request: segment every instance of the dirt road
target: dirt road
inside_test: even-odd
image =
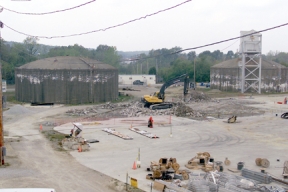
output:
[[[16,113],[12,114],[13,106],[11,106],[10,113],[4,114],[4,127],[5,131],[9,131],[9,136],[18,136],[21,138],[11,139],[15,142],[6,142],[7,150],[8,153],[5,162],[10,164],[8,166],[0,168],[0,188],[42,187],[53,188],[58,192],[77,191],[93,192],[96,191],[115,191],[115,186],[117,186],[117,181],[100,173],[85,167],[74,160],[68,152],[62,151],[55,151],[48,140],[44,138],[43,134],[39,133],[39,123],[44,121],[46,117],[54,115],[58,113],[63,113],[70,107],[62,107],[34,109],[24,109],[20,112],[21,106],[16,106]]]

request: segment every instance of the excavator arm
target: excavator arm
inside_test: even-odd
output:
[[[158,96],[158,98],[163,100],[164,102],[165,98],[165,90],[172,85],[173,85],[179,82],[183,79],[184,79],[184,91],[183,93],[185,97],[188,93],[189,81],[189,76],[188,76],[185,74],[182,75],[177,77],[176,77],[164,83],[160,89]]]

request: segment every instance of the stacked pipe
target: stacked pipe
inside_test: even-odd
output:
[[[272,177],[264,173],[252,171],[244,168],[243,170],[242,168],[242,176],[250,179],[258,181],[262,183],[268,184],[272,182]]]

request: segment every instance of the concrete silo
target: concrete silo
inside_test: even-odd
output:
[[[52,103],[72,104],[89,103],[112,101],[118,98],[118,69],[111,66],[92,59],[78,57],[64,56],[60,56],[58,57],[48,58],[35,61],[24,65],[15,69],[15,92],[16,100],[23,102],[27,102],[39,104]]]

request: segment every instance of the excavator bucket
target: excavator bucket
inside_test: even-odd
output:
[[[228,123],[235,123],[237,119],[237,116],[233,116],[229,118],[228,119]]]

